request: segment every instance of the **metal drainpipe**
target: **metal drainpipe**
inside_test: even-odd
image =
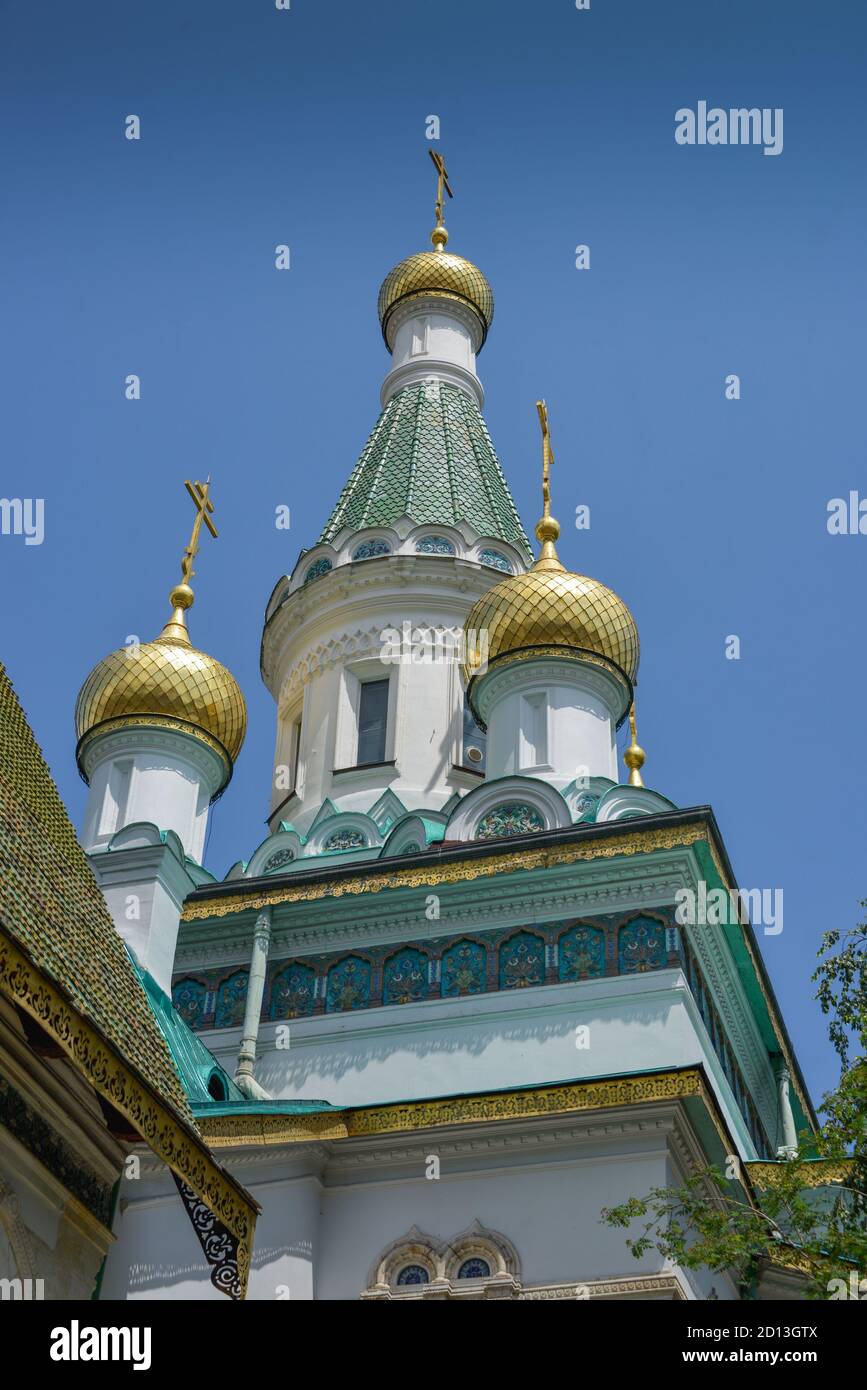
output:
[[[271,937],[271,908],[262,909],[256,919],[253,935],[253,943],[243,1028],[235,1077],[235,1082],[244,1093],[252,1098],[269,1099],[268,1095],[254,1079],[253,1075],[268,955]]]
[[[782,1142],[777,1149],[777,1158],[786,1158],[794,1156],[798,1149],[798,1137],[791,1104],[790,1090],[791,1076],[787,1067],[783,1065],[777,1071],[778,1103],[779,1122],[782,1133]]]

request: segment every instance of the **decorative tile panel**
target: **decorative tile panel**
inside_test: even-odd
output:
[[[207,990],[205,985],[197,981],[185,978],[174,985],[172,991],[172,998],[173,1004],[186,1024],[193,1030],[201,1027],[204,1021]]]
[[[664,925],[654,919],[638,917],[620,929],[618,944],[618,962],[620,974],[642,973],[662,968],[666,965],[667,956]]]
[[[355,549],[352,556],[353,560],[361,560],[380,557],[391,553],[391,548],[387,541],[380,539],[376,539],[364,542]]]
[[[601,929],[589,926],[578,925],[560,936],[558,956],[558,976],[561,981],[572,981],[602,976],[605,972],[605,933]]]
[[[248,971],[237,971],[221,984],[218,991],[214,1026],[218,1028],[239,1026],[243,1021],[245,1011],[248,982]]]
[[[383,1004],[403,1004],[417,1001],[427,997],[428,973],[428,957],[419,950],[412,948],[405,948],[389,958],[386,962],[383,974]]]
[[[513,573],[513,567],[507,558],[499,552],[491,549],[484,549],[479,554],[479,559],[482,564],[509,574]]]
[[[543,817],[536,809],[524,803],[510,802],[496,807],[481,818],[477,826],[474,838],[484,840],[540,831],[545,829]]]
[[[484,946],[474,941],[462,940],[451,945],[443,952],[441,975],[441,992],[444,997],[457,997],[485,992],[487,985],[487,952]]]
[[[304,584],[312,582],[332,570],[332,563],[330,559],[323,557],[308,568],[304,578]]]
[[[327,839],[323,848],[327,851],[343,850],[365,846],[367,842],[363,834],[357,830],[348,829],[336,832]]]
[[[499,986],[501,990],[530,987],[545,984],[545,943],[540,937],[532,933],[522,932],[511,937],[501,945],[499,953]]]
[[[369,1007],[371,992],[371,968],[370,963],[359,957],[352,956],[342,960],[331,967],[328,973],[326,1001],[327,1012],[354,1010]]]
[[[296,1018],[312,1014],[314,1009],[316,977],[313,968],[300,963],[293,963],[282,970],[274,977],[271,992],[270,1019],[274,1020],[284,1018]]]
[[[423,537],[416,543],[416,551],[423,554],[452,555],[456,553],[455,547],[450,540],[442,536],[431,535]]]

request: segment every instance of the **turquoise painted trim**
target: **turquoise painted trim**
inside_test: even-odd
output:
[[[719,928],[723,933],[764,1043],[770,1055],[779,1054],[779,1044],[770,1013],[756,970],[746,945],[743,929],[727,922]],[[695,844],[695,851],[709,888],[727,888],[718,873],[707,842],[701,840]],[[814,1117],[806,1114],[793,1087],[791,1097],[797,1132],[814,1131]],[[754,941],[755,947],[758,952],[758,942]]]
[[[336,1106],[321,1100],[274,1101],[266,1102],[242,1098],[240,1102],[226,1102],[194,1103],[192,1107],[194,1118],[205,1117],[225,1117],[239,1115],[295,1115],[329,1113],[341,1113],[349,1107]]]

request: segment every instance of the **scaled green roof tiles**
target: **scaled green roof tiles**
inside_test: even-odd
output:
[[[74,1006],[139,1074],[161,1099],[170,1105],[191,1129],[195,1126],[190,1107],[167,1047],[65,809],[4,668],[0,667],[0,926],[44,975],[54,981]]]
[[[405,514],[418,524],[470,524],[479,536],[498,538],[513,544],[529,563],[532,559],[530,545],[505,480],[483,417],[474,400],[463,390],[442,382],[432,381],[405,386],[388,401],[318,541],[331,543],[344,528],[355,530],[392,523]]]

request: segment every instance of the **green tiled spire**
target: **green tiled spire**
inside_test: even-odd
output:
[[[321,535],[320,543],[331,542],[345,526],[354,530],[392,523],[405,513],[418,524],[470,524],[479,535],[509,541],[530,563],[533,554],[502,472],[480,409],[467,393],[448,383],[430,381],[406,386],[388,401]]]

